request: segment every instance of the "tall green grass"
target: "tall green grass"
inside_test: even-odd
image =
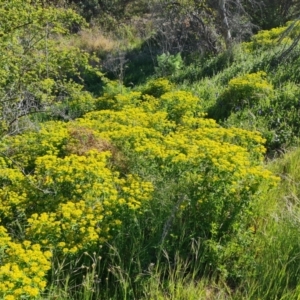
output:
[[[273,161],[269,164],[269,168],[281,177],[281,181],[278,187],[270,192],[266,203],[258,203],[257,209],[262,211],[260,217],[257,223],[258,227],[256,233],[258,237],[254,246],[257,250],[255,261],[255,267],[253,272],[249,273],[239,288],[237,295],[245,299],[299,299],[300,293],[300,287],[299,283],[300,275],[300,190],[300,150],[299,148]]]
[[[201,259],[201,244],[198,240],[191,243],[189,259],[181,257],[178,251],[173,257],[162,247],[155,250],[145,234],[145,224],[136,224],[124,231],[104,250],[108,255],[104,257],[97,253],[92,254],[86,253],[78,260],[55,265],[52,281],[52,285],[43,299],[85,299],[168,299],[179,300],[218,299],[222,300],[229,299],[299,299],[300,290],[300,162],[300,148],[286,154],[282,157],[269,162],[269,168],[281,178],[281,183],[268,194],[268,198],[263,201],[253,203],[255,215],[253,234],[255,238],[245,254],[253,256],[253,266],[245,265],[242,271],[243,276],[237,285],[229,284],[215,273],[209,275],[198,268],[202,266],[194,262]],[[75,273],[83,267],[87,272],[80,282]]]

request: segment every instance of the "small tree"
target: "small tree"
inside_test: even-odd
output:
[[[64,110],[60,109],[57,113],[62,117],[68,115],[66,102],[71,101],[79,95],[84,86],[83,78],[85,73],[94,72],[89,65],[89,55],[73,47],[64,47],[59,40],[59,36],[69,34],[75,24],[84,27],[85,21],[72,10],[45,6],[41,0],[31,1],[14,0],[12,1],[1,1],[0,14],[1,22],[0,33],[1,37],[0,44],[0,127],[1,134],[20,131],[22,126],[20,121],[25,116],[36,114],[42,112],[53,114],[53,108],[61,108],[63,103]]]

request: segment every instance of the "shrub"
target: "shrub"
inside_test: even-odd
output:
[[[266,145],[270,153],[273,150],[285,149],[288,147],[297,143],[300,130],[299,118],[298,117],[300,107],[299,100],[299,86],[293,83],[289,82],[275,90],[273,96],[270,100],[270,105],[268,106],[259,105],[247,106],[231,113],[225,122],[229,126],[236,126],[250,130],[256,130],[260,131],[266,140]]]
[[[218,100],[216,106],[213,110],[212,115],[217,119],[224,119],[229,116],[231,112],[242,110],[245,108],[251,108],[255,107],[264,108],[270,106],[270,99],[273,95],[273,87],[266,79],[266,73],[261,71],[260,72],[254,73],[249,74],[231,79],[228,84],[228,87],[223,91]]]
[[[274,44],[278,43],[278,41],[280,37],[284,32],[286,29],[286,27],[279,27],[269,30],[263,30],[259,31],[256,35],[252,36],[251,41],[252,42],[249,42],[243,43],[244,49],[248,51],[253,51],[259,48],[269,48],[276,45]],[[291,42],[290,38],[288,41]]]
[[[201,111],[200,99],[194,96],[190,92],[178,91],[173,92],[169,92],[162,95],[159,100],[159,110],[166,111],[169,119],[175,122],[179,124],[183,116],[188,116],[193,117],[196,113]]]
[[[167,92],[170,92],[174,87],[170,82],[168,79],[163,78],[159,78],[157,79],[148,81],[145,87],[142,91],[143,94],[147,94],[153,96],[157,98],[161,96],[163,94]]]
[[[273,28],[269,30],[263,30],[259,31],[256,35],[253,35],[250,42],[242,43],[245,50],[250,52],[259,49],[268,49],[275,46],[279,44],[279,41],[284,44],[291,44],[296,37],[299,33],[300,29],[300,22],[298,21],[293,22],[295,23],[289,22],[285,25],[287,26]]]
[[[260,189],[261,182],[270,187],[276,184],[276,178],[261,166],[264,152],[263,139],[259,133],[235,128],[228,129],[220,127],[214,120],[204,118],[199,110],[198,99],[187,92],[165,92],[159,99],[144,93],[143,100],[126,105],[121,109],[90,112],[71,123],[53,122],[44,123],[38,131],[4,139],[1,143],[3,158],[0,165],[0,188],[2,203],[0,208],[1,226],[10,230],[9,235],[21,243],[26,240],[39,245],[41,251],[52,250],[58,262],[68,259],[80,258],[83,251],[97,252],[104,243],[113,243],[121,233],[123,244],[120,249],[125,249],[132,237],[143,236],[138,245],[139,249],[150,248],[151,255],[143,254],[143,265],[159,255],[159,249],[164,249],[173,257],[177,251],[185,260],[190,258],[189,246],[192,240],[199,240],[203,246],[199,251],[199,258],[191,264],[200,266],[199,270],[216,271],[224,277],[238,277],[240,266],[252,261],[247,255],[241,255],[254,239],[250,230],[253,212],[251,203],[254,198],[263,198],[265,194]],[[127,101],[126,95],[115,95],[115,99]],[[127,167],[121,172],[123,157]]]
[[[17,137],[7,150],[14,163],[9,165],[3,159],[1,169],[1,195],[3,199],[0,214],[4,218],[6,226],[13,226],[15,215],[20,216],[19,225],[26,226],[25,234],[32,242],[41,243],[43,247],[62,250],[66,253],[72,253],[93,247],[98,243],[102,243],[111,236],[110,231],[114,231],[122,222],[117,218],[112,218],[111,215],[120,214],[119,210],[123,207],[127,215],[130,210],[138,210],[141,206],[139,201],[149,200],[151,192],[151,183],[142,183],[138,177],[129,175],[123,179],[118,172],[109,168],[112,162],[121,170],[121,160],[115,147],[97,136],[93,131],[72,127],[67,130],[66,124],[57,122],[50,122],[39,132],[26,134]],[[34,147],[29,149],[23,139],[27,140],[29,136]],[[55,123],[58,127],[53,131]],[[80,146],[75,148],[80,142]]]
[[[252,241],[253,236],[248,229],[251,225],[251,200],[257,197],[263,197],[259,190],[260,182],[273,185],[276,179],[259,165],[264,149],[261,145],[264,141],[257,132],[251,132],[239,129],[223,129],[212,120],[195,117],[190,114],[184,114],[181,118],[180,126],[175,127],[168,120],[167,114],[149,112],[145,113],[142,108],[129,108],[118,112],[108,111],[90,113],[84,118],[78,121],[82,127],[84,125],[97,131],[117,145],[129,159],[129,172],[133,170],[142,176],[153,178],[154,182],[154,198],[151,202],[156,216],[147,218],[147,225],[153,234],[152,239],[157,239],[158,234],[162,239],[163,245],[171,255],[175,250],[180,251],[182,256],[189,255],[186,250],[192,238],[201,240],[203,245],[200,263],[204,269],[210,267],[217,269],[225,276],[238,276],[239,264],[250,263],[247,256],[242,254]],[[174,225],[166,226],[174,213],[174,220],[170,222]]]
[[[158,76],[162,76],[174,75],[180,70],[183,68],[183,61],[180,53],[175,54],[177,55],[172,55],[168,53],[163,53],[162,55],[158,56],[157,57],[157,62],[158,66],[155,69],[156,72]]]

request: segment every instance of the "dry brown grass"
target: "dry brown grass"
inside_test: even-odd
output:
[[[61,37],[57,37],[62,45],[68,47],[74,47],[79,48],[90,53],[103,54],[112,52],[120,47],[120,41],[118,41],[114,38],[108,34],[105,34],[99,30],[93,29],[91,30],[81,30],[78,34],[70,36],[68,39]]]
[[[126,160],[121,152],[113,145],[108,141],[98,137],[94,135],[96,134],[92,130],[85,128],[78,127],[74,128],[70,128],[69,133],[70,137],[65,147],[66,154],[86,155],[90,150],[95,150],[99,152],[105,152],[107,151],[111,153],[111,157],[110,161],[117,169],[123,173],[125,173],[127,168],[126,164]]]
[[[101,31],[94,30],[90,30],[88,31],[81,31],[79,34],[78,43],[79,41],[79,47],[89,52],[110,52],[119,47],[120,42],[116,40],[108,35],[103,34]]]
[[[69,132],[70,138],[65,148],[68,154],[69,153],[80,155],[85,155],[88,151],[92,150],[96,150],[100,152],[109,151],[113,153],[115,150],[113,146],[107,141],[96,137],[93,131],[85,128],[73,128],[69,130]]]

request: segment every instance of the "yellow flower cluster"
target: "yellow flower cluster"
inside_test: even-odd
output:
[[[25,241],[22,243],[11,242],[11,239],[4,228],[0,225],[0,259],[1,263],[0,270],[0,295],[1,299],[33,299],[37,298],[46,286],[46,282],[45,278],[47,273],[50,268],[50,259],[52,255],[50,251],[42,251],[40,245],[31,243],[30,241]]]
[[[278,39],[287,28],[288,27],[276,27],[278,28],[273,28],[270,30],[263,30],[259,31],[256,35],[252,36],[251,40],[252,41],[243,43],[243,46],[246,51],[250,52],[256,49],[260,48],[264,48],[272,46],[275,46],[275,43],[278,42]],[[290,39],[286,39],[286,42],[290,42],[292,40]]]
[[[76,203],[68,202],[59,206],[55,213],[51,213],[33,214],[28,220],[29,226],[26,233],[29,237],[34,238],[38,241],[43,241],[43,244],[48,246],[57,248],[64,253],[69,253],[73,254],[83,249],[87,249],[97,243],[106,241],[108,229],[108,224],[102,224],[103,218],[105,217],[103,208],[101,203],[96,203],[92,206],[90,206],[83,200]]]
[[[145,94],[153,96],[157,98],[166,93],[169,92],[174,89],[174,85],[168,80],[164,78],[159,78],[157,79],[156,79],[148,81],[146,87],[142,90],[143,94]]]
[[[273,28],[269,30],[263,30],[259,31],[256,35],[252,36],[251,40],[252,41],[243,43],[243,47],[247,52],[251,52],[257,49],[262,48],[274,47],[277,43],[278,45],[278,40],[281,38],[283,34],[291,24],[291,22],[287,22],[286,26],[281,27]],[[291,44],[294,38],[297,37],[300,31],[300,22],[299,20],[294,23],[292,28],[282,40],[282,43],[287,44]]]
[[[25,185],[26,187],[26,181],[21,171],[17,169],[13,169],[7,166],[0,166],[0,174],[1,172],[0,180],[2,188],[0,190],[0,200],[1,198],[0,212],[1,216],[8,217],[12,217],[15,210],[22,212],[24,211],[24,207],[26,207],[26,201],[27,197],[26,190]]]
[[[125,179],[123,184],[124,184],[122,188],[123,194],[123,198],[128,199],[125,203],[127,204],[129,208],[135,210],[141,207],[142,204],[151,199],[151,197],[153,190],[153,185],[149,182],[141,182],[136,176],[128,175],[126,182]]]
[[[157,113],[150,113],[144,114],[144,106],[142,103],[141,108],[125,109],[119,112],[109,111],[93,113],[88,114],[84,119],[78,120],[81,126],[86,125],[99,132],[113,142],[118,144],[125,149],[130,149],[131,153],[140,164],[157,166],[163,172],[180,174],[187,182],[193,182],[193,186],[198,186],[200,192],[199,197],[207,199],[201,203],[204,203],[220,196],[239,199],[242,197],[246,199],[257,190],[257,187],[261,181],[269,181],[271,185],[276,183],[277,179],[260,165],[265,150],[263,146],[264,140],[258,132],[252,132],[237,128],[226,129],[221,127],[212,120],[186,115],[182,117],[181,126],[170,127],[166,118],[156,119]],[[215,186],[214,193],[208,194],[208,188]],[[257,74],[249,77],[262,78],[265,74]]]
[[[29,171],[29,172],[33,170],[35,166],[35,159],[40,156],[47,155],[62,156],[63,145],[67,142],[68,137],[69,137],[67,128],[65,123],[61,122],[49,122],[43,124],[38,132],[34,132],[30,131],[22,135],[11,137],[7,137],[0,146],[2,151],[10,157],[12,161],[17,162],[17,166],[13,167],[19,167],[19,169],[23,169]]]
[[[233,108],[239,109],[243,106],[250,106],[259,102],[261,106],[268,106],[270,101],[269,101],[274,92],[273,86],[265,79],[267,74],[262,71],[258,71],[260,72],[248,74],[234,78],[230,80],[228,86],[220,96],[222,100],[229,108],[229,110]]]
[[[59,158],[50,154],[36,158],[36,167],[33,179],[36,186],[50,194],[38,195],[38,199],[31,197],[36,203],[31,202],[36,212],[27,220],[29,225],[25,235],[37,242],[43,240],[48,247],[58,247],[65,253],[75,253],[83,249],[88,249],[100,243],[104,243],[110,236],[110,231],[116,227],[116,222],[110,217],[117,213],[119,207],[124,205],[130,209],[135,210],[141,207],[143,202],[150,200],[153,188],[151,183],[142,181],[138,178],[130,175],[126,178],[119,178],[119,174],[110,170],[106,165],[111,153],[92,150],[82,156],[72,154],[63,158]]]
[[[138,107],[139,108],[127,108],[121,111],[113,111],[107,110],[89,113],[84,116],[84,118],[76,120],[76,123],[88,128],[92,128],[102,134],[102,130],[107,131],[113,131],[130,127],[139,127],[153,129],[157,131],[163,132],[174,129],[176,125],[172,122],[167,119],[167,113],[162,111],[157,111],[149,115],[148,111]],[[143,106],[143,103],[140,105]]]
[[[55,122],[44,123],[38,131],[4,139],[0,144],[1,151],[6,153],[10,160],[0,160],[0,216],[3,220],[0,227],[0,294],[5,300],[11,297],[36,298],[45,286],[45,275],[50,266],[49,260],[51,255],[46,249],[51,249],[58,255],[78,255],[84,251],[93,250],[109,240],[126,221],[147,211],[155,190],[155,175],[159,175],[161,181],[171,179],[184,189],[187,198],[181,205],[181,213],[189,211],[189,220],[202,220],[210,225],[220,223],[224,215],[231,216],[237,203],[245,203],[258,194],[258,187],[261,182],[266,182],[270,185],[275,184],[277,179],[262,167],[261,162],[264,153],[263,140],[259,133],[235,128],[222,128],[214,121],[203,117],[198,98],[189,93],[177,91],[164,91],[165,83],[161,82],[163,93],[158,96],[138,92],[122,95],[114,95],[111,105],[115,105],[115,110],[104,110],[87,113],[84,117],[69,123]],[[265,81],[263,72],[235,79],[229,83],[229,88],[236,89],[254,86],[255,91],[272,91],[272,86]],[[15,215],[27,241],[13,242],[4,227],[15,226]]]
[[[159,110],[165,110],[168,114],[168,118],[179,123],[184,116],[186,115],[192,118],[197,112],[201,112],[200,99],[194,96],[189,92],[181,91],[173,91],[175,92],[170,92],[163,94],[160,98],[160,105]]]
[[[141,97],[141,92],[131,92],[127,94],[119,94],[115,96],[115,103],[112,108],[117,110],[121,110],[126,107],[134,107],[139,105]]]
[[[235,89],[239,88],[238,87],[251,85],[254,89],[263,90],[272,90],[273,88],[271,84],[267,82],[264,78],[265,78],[267,74],[263,71],[259,71],[259,72],[247,74],[243,76],[237,77],[234,78],[229,81],[229,88]]]
[[[139,107],[143,107],[145,111],[149,111],[155,114],[155,112],[166,112],[169,120],[180,122],[182,117],[186,115],[191,116],[197,113],[201,112],[200,99],[189,92],[181,91],[171,91],[170,83],[165,79],[158,79],[151,82],[149,87],[145,90],[143,95],[141,92],[132,92],[116,95],[111,99],[106,99],[106,97],[102,97],[100,101],[105,101],[109,103],[107,106],[113,110],[121,110]],[[118,122],[122,121],[119,117]],[[155,98],[154,96],[159,97],[160,98]],[[135,118],[136,121],[139,118]],[[149,118],[145,119],[149,121]]]

